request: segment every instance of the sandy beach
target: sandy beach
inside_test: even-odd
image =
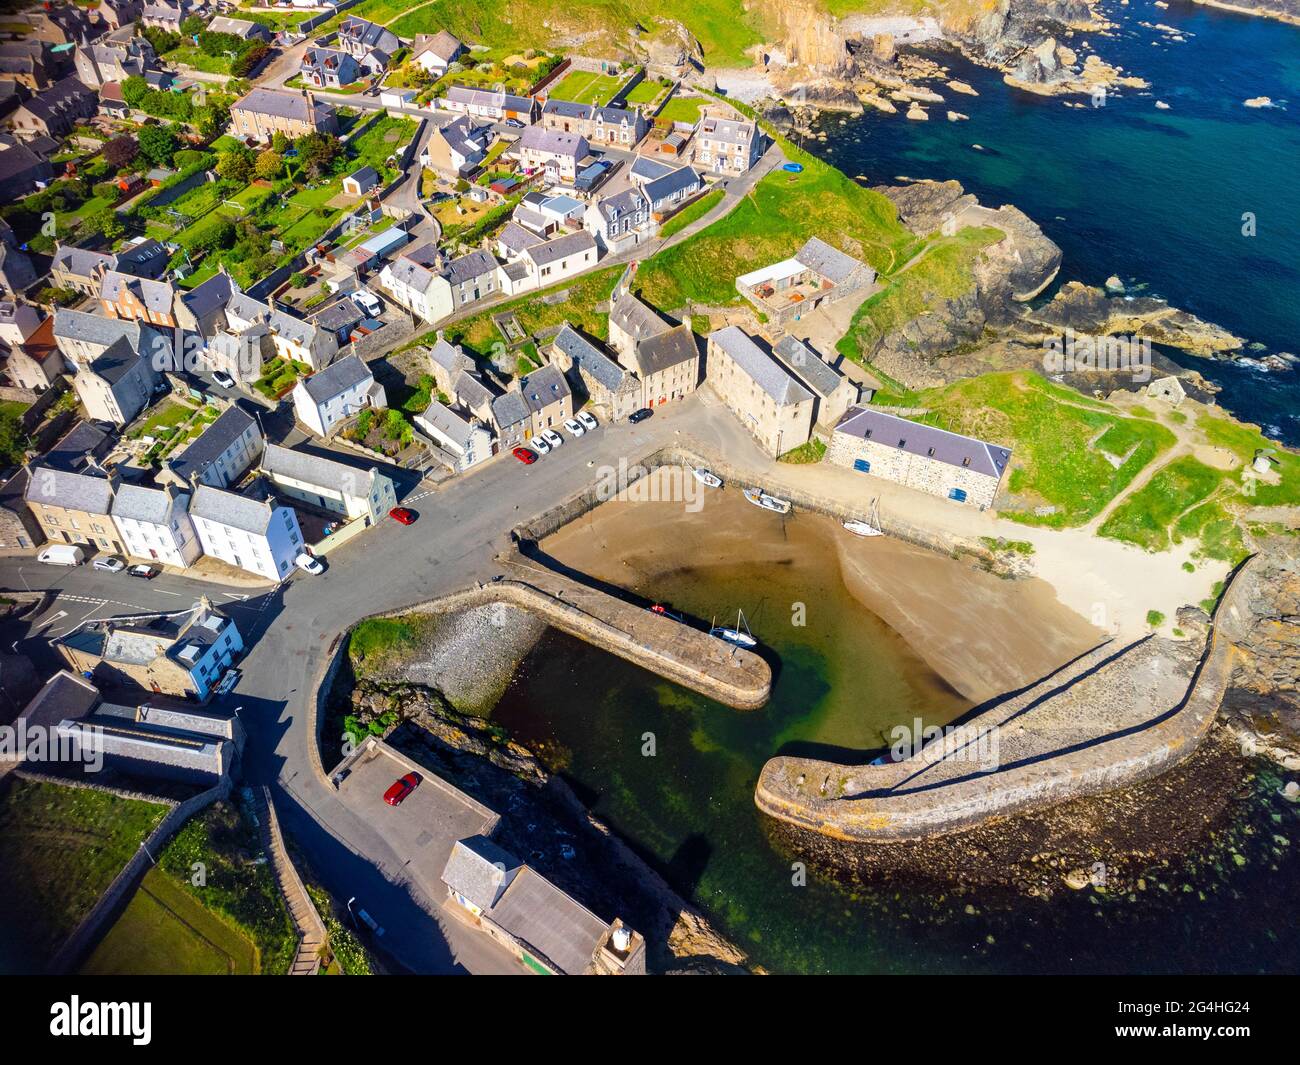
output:
[[[1103,636],[1075,612],[1062,605],[1051,586],[1038,578],[1006,580],[972,565],[885,536],[861,539],[829,519],[801,512],[784,519],[755,509],[735,489],[708,493],[697,503],[612,500],[543,541],[542,549],[565,564],[602,581],[648,593],[657,579],[682,569],[741,563],[762,566],[796,566],[813,555],[836,557],[841,580],[851,596],[879,618],[918,657],[964,698],[975,703],[1035,680],[1098,643]],[[666,493],[670,471],[660,469],[650,476],[661,499]],[[778,616],[791,604],[777,604],[772,613]]]

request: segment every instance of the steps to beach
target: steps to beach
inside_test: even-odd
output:
[[[254,799],[259,820],[263,847],[270,860],[273,873],[299,937],[298,948],[288,975],[316,975],[320,968],[320,955],[327,942],[325,927],[300,878],[288,855],[274,810],[269,788],[254,789]]]

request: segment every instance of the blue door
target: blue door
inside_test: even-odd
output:
[[[861,472],[870,472],[870,463],[867,459],[855,459],[853,465],[854,470]]]
[[[949,491],[948,498],[958,502],[965,502],[967,499],[967,493],[964,489],[954,488]]]

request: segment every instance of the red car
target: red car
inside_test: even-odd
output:
[[[536,461],[537,456],[534,452],[527,448],[521,447],[514,447],[511,452],[518,460],[526,465],[531,465]]]
[[[394,507],[389,512],[389,516],[394,520],[404,525],[412,525],[416,519],[416,515],[411,510],[400,507]]]
[[[415,790],[421,779],[417,773],[411,772],[400,778],[391,785],[384,795],[384,800],[388,805],[396,807]]]

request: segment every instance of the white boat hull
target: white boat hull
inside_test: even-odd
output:
[[[846,530],[856,535],[866,537],[884,535],[881,530],[866,522],[858,521],[846,521],[841,524]]]
[[[753,637],[734,629],[722,627],[716,627],[711,630],[711,635],[728,642],[744,647],[753,647],[758,643]]]
[[[789,513],[791,506],[789,502],[766,494],[758,490],[746,489],[743,494],[749,502],[764,509],[777,513],[784,514]]]
[[[723,484],[722,480],[710,471],[702,468],[692,468],[691,471],[696,480],[710,488],[721,488]]]

